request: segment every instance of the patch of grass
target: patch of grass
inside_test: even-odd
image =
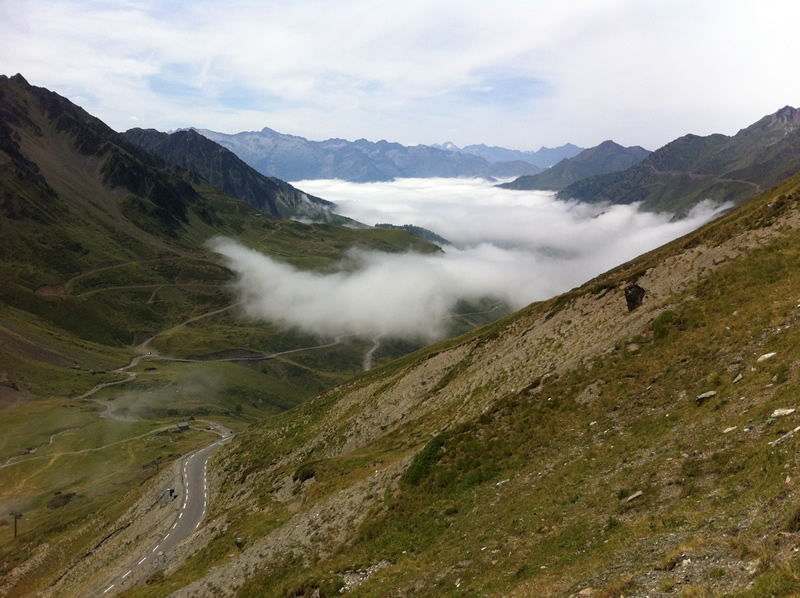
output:
[[[446,431],[433,437],[420,452],[416,455],[411,464],[402,477],[402,481],[407,484],[414,485],[419,485],[423,478],[429,475],[433,467],[441,458],[441,450],[445,443],[449,435]]]

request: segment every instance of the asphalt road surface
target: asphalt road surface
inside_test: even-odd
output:
[[[173,524],[166,534],[149,548],[131,565],[127,571],[104,589],[102,593],[106,595],[114,589],[119,590],[126,580],[136,569],[147,565],[148,561],[167,553],[171,548],[190,535],[198,528],[205,514],[208,504],[207,479],[207,464],[210,457],[218,448],[233,438],[232,432],[217,424],[210,424],[222,435],[221,439],[185,457],[182,462],[181,469],[184,491],[181,501],[181,507]]]

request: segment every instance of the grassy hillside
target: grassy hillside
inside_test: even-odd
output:
[[[28,595],[98,541],[85,528],[123,513],[155,475],[154,459],[169,467],[190,450],[208,443],[210,434],[196,421],[193,433],[177,436],[163,431],[178,420],[210,418],[236,429],[288,408],[360,372],[372,343],[351,337],[338,343],[252,322],[241,315],[229,285],[234,275],[205,244],[216,235],[228,236],[298,268],[323,272],[334,269],[350,248],[398,251],[439,252],[438,248],[403,230],[359,230],[326,224],[309,225],[268,216],[231,197],[189,172],[169,165],[131,143],[64,98],[17,77],[0,79],[0,429],[0,593]],[[377,365],[418,347],[386,342],[372,358]],[[16,541],[10,511],[23,512]],[[148,356],[133,368],[122,371],[136,355]],[[45,577],[19,575],[23,571],[47,570]]]
[[[488,327],[428,348],[361,375],[288,411],[247,428],[214,459],[209,517],[183,553],[125,596],[337,596],[472,596],[476,595],[597,596],[790,596],[799,591],[800,499],[796,489],[798,411],[797,390],[800,361],[800,287],[794,267],[800,257],[800,177],[795,177],[708,226],[552,300],[536,304]],[[93,572],[115,567],[113,541],[90,556],[85,571],[71,571],[44,595],[80,595],[98,579]],[[623,291],[634,283],[646,291],[642,303],[630,310]],[[124,524],[108,515],[107,527]]]

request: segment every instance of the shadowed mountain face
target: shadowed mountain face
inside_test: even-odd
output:
[[[572,184],[558,193],[560,198],[573,198],[589,202],[630,203],[641,202],[646,210],[683,213],[704,199],[741,203],[792,175],[800,169],[800,110],[787,106],[765,117],[731,137],[719,134],[702,137],[694,135],[684,136],[655,151],[640,163],[624,171],[585,179]]]
[[[545,190],[560,190],[573,183],[592,176],[622,171],[641,162],[651,153],[647,150],[637,147],[625,148],[611,141],[606,141],[598,146],[584,150],[575,157],[564,159],[548,170],[537,175],[520,177],[512,182],[500,185],[504,188],[522,190],[540,189]]]
[[[339,179],[355,182],[387,181],[402,177],[452,177],[475,176],[481,177],[512,176],[540,172],[540,167],[518,159],[494,163],[472,153],[445,150],[423,145],[410,147],[384,141],[372,142],[362,139],[353,142],[341,139],[331,139],[319,142],[281,133],[265,128],[259,132],[243,132],[231,135],[198,129],[201,134],[229,149],[260,173],[293,181],[305,179]]]
[[[201,176],[236,199],[240,199],[263,212],[282,218],[291,218],[325,222],[353,223],[348,219],[335,215],[330,211],[331,203],[303,192],[279,179],[262,175],[246,164],[230,151],[193,130],[181,131],[171,134],[162,133],[154,130],[132,129],[123,134],[127,139],[164,159],[168,163],[184,168]]]

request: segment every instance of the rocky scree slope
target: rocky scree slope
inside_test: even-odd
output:
[[[184,547],[184,555],[148,581],[146,595],[205,596],[380,596],[525,595],[640,596],[793,595],[800,572],[795,554],[800,548],[800,496],[796,491],[798,412],[796,388],[800,371],[800,284],[792,269],[800,254],[800,177],[795,177],[708,226],[552,300],[533,305],[498,323],[394,362],[322,394],[291,411],[251,427],[220,453],[210,470],[211,503],[206,525]],[[639,305],[625,300],[629,288],[641,289]]]

